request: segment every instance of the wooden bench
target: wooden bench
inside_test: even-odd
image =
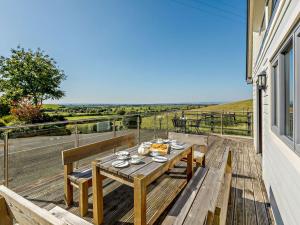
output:
[[[57,206],[55,206],[52,210],[48,211],[45,209],[41,208],[12,191],[4,186],[0,186],[0,225],[11,225],[15,224],[24,225],[92,225],[92,224],[73,214]]]
[[[92,186],[92,173],[91,168],[86,168],[73,171],[73,165],[76,161],[84,159],[97,154],[117,148],[122,146],[131,147],[136,146],[136,139],[134,133],[125,135],[94,143],[75,148],[70,149],[62,152],[62,160],[64,167],[64,196],[67,207],[73,203],[73,187],[78,188],[79,190],[79,207],[81,216],[85,216],[88,211],[88,188]]]
[[[205,154],[208,150],[208,136],[202,135],[187,134],[174,132],[169,132],[168,134],[168,138],[180,141],[191,144],[194,144],[195,148],[194,149],[194,159],[197,165],[197,167],[202,166],[200,167],[205,167]]]
[[[226,222],[227,209],[231,185],[232,175],[232,160],[231,151],[226,149],[222,158],[222,163],[220,168],[204,168],[202,167],[198,168],[194,176],[175,203],[167,215],[162,224],[165,225],[202,225],[207,224],[220,225],[224,225]]]

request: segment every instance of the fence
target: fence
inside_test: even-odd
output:
[[[67,149],[80,146],[110,138],[131,132],[135,132],[138,143],[158,137],[167,138],[168,132],[173,131],[191,133],[212,133],[245,135],[252,136],[252,112],[235,112],[231,113],[217,112],[207,112],[187,111],[183,113],[179,111],[161,112],[163,113],[152,112],[140,114],[121,116],[115,116],[108,119],[90,119],[74,121],[69,121],[8,127],[4,127],[0,128],[0,150],[2,145],[3,151],[0,151],[0,167],[0,182],[11,188],[16,189],[22,186],[45,178],[54,177],[63,172],[61,160],[61,152]],[[79,162],[76,166],[79,167],[91,162],[88,160]],[[177,126],[176,121],[186,121],[184,126]],[[184,113],[184,119],[179,117]]]

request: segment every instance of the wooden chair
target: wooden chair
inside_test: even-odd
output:
[[[57,206],[55,206],[52,210],[48,211],[39,207],[21,196],[12,191],[4,186],[0,186],[0,225],[11,225],[15,224],[24,225],[92,225],[92,224],[73,214]]]
[[[191,225],[189,224],[198,225],[225,225],[232,178],[232,158],[230,149],[226,149],[222,159],[222,163],[220,168],[204,168],[202,167],[198,168],[196,172],[167,215],[162,224],[165,225]]]
[[[123,146],[132,147],[136,145],[136,139],[134,133],[125,135],[94,143],[79,147],[66,150],[62,152],[62,160],[64,167],[64,196],[67,207],[73,203],[73,187],[78,188],[79,190],[79,207],[81,216],[85,216],[88,211],[88,188],[92,186],[92,173],[91,168],[85,169],[79,169],[75,171],[73,169],[73,165],[76,161],[81,160],[88,157],[111,150],[115,148]]]
[[[174,139],[180,141],[191,144],[194,144],[195,147],[194,152],[194,159],[198,167],[200,166],[205,167],[205,155],[208,150],[208,136],[202,135],[186,134],[182,133],[170,132],[168,134],[168,138],[170,139]]]

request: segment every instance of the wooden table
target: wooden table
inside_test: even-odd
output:
[[[94,224],[98,225],[103,223],[103,189],[102,182],[105,177],[110,178],[134,188],[134,225],[142,225],[146,224],[146,204],[147,186],[150,184],[170,169],[183,158],[187,156],[187,167],[186,171],[188,180],[193,176],[193,144],[184,144],[184,148],[181,150],[171,150],[170,154],[166,155],[169,161],[162,163],[154,162],[151,156],[143,156],[142,159],[143,163],[136,165],[131,165],[125,168],[116,168],[111,165],[113,161],[118,158],[113,154],[99,160],[93,161],[92,165],[93,183],[93,212]],[[137,153],[138,146],[126,150],[132,155]]]

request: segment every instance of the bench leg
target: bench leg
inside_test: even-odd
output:
[[[67,179],[65,179],[64,184],[65,202],[67,206],[71,206],[73,203],[73,186],[72,186],[70,181],[67,177]]]
[[[68,165],[64,165],[64,196],[65,202],[67,206],[71,206],[73,203],[73,187],[69,178],[68,179],[68,175],[73,171],[73,165],[71,164],[66,164]]]
[[[134,178],[134,225],[146,225],[146,187],[145,180],[143,175],[138,175],[138,176]]]
[[[5,200],[4,197],[3,198],[0,194],[0,224],[7,225],[11,225],[15,224],[13,222],[13,218],[11,212],[10,214],[10,209],[9,209]]]
[[[97,161],[93,161],[92,164],[92,178],[93,198],[93,217],[94,223],[95,225],[99,225],[103,223],[103,189],[102,182],[103,178],[101,174],[100,175],[100,170],[98,166],[97,168]]]
[[[83,217],[87,214],[88,210],[88,182],[83,182],[79,184],[79,205],[80,213],[81,217]]]
[[[201,167],[205,167],[205,154],[204,156],[196,160],[196,166],[197,168]]]
[[[193,170],[193,168],[194,156],[193,158],[194,152],[193,154],[194,150],[194,148],[193,146],[190,150],[190,151],[187,156],[187,178],[188,182],[192,177],[194,172]]]

